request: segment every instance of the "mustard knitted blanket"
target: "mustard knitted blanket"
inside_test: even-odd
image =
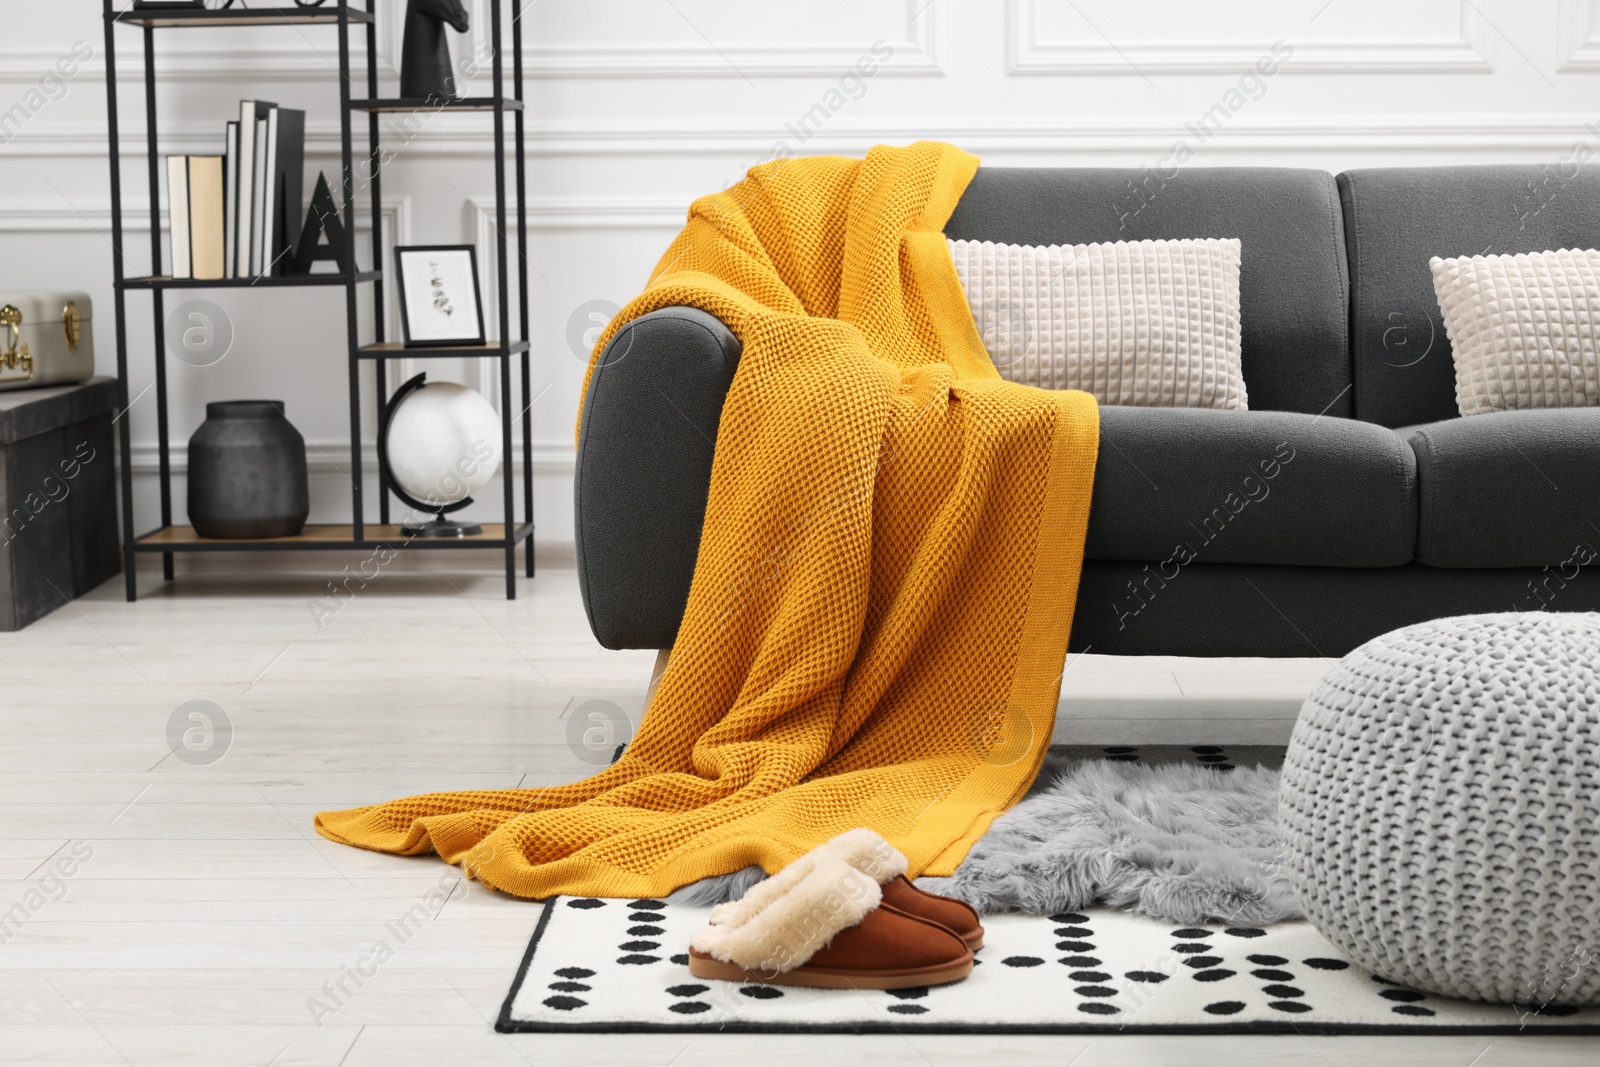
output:
[[[721,418],[704,529],[688,604],[668,670],[636,734],[617,764],[576,784],[532,789],[432,794],[316,816],[317,831],[334,841],[406,855],[434,851],[487,884],[516,895],[660,896],[692,881],[758,863],[769,872],[852,827],[873,828],[909,857],[910,874],[949,875],[996,815],[1018,801],[1037,772],[1051,733],[1081,564],[1098,437],[1098,409],[1086,392],[1050,392],[1004,382],[992,367],[969,312],[941,230],[977,167],[977,159],[948,145],[923,143],[874,149],[862,160],[817,156],[754,167],[742,183],[696,201],[643,293],[615,318],[594,353],[628,320],[668,305],[696,305],[728,322],[744,348]]]

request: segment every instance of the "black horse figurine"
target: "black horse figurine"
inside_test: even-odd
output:
[[[408,0],[401,59],[400,94],[406,98],[439,99],[453,100],[459,98],[444,29],[446,22],[457,32],[464,33],[469,29],[468,15],[460,0]]]

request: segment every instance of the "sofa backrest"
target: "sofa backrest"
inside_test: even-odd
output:
[[[1600,163],[1583,166],[1571,156],[1561,162],[1543,165],[1501,165],[1354,170],[1338,175],[1351,273],[1351,335],[1356,417],[1393,428],[1457,417],[1453,356],[1432,285],[1429,258],[1600,247]]]
[[[980,167],[944,229],[949,238],[1019,244],[1069,244],[1148,239],[1235,238],[1241,239],[1241,352],[1249,408],[1349,417],[1352,412],[1344,227],[1333,176],[1324,171],[1272,168],[1204,168],[1134,169]]]

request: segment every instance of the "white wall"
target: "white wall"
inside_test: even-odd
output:
[[[534,376],[534,461],[541,541],[570,541],[571,434],[584,362],[568,343],[591,301],[622,303],[637,291],[694,197],[727,184],[777,152],[858,154],[875,142],[946,138],[999,165],[1154,165],[1182,138],[1196,153],[1189,166],[1252,164],[1326,168],[1509,161],[1557,164],[1579,142],[1600,150],[1600,0],[817,0],[785,5],[734,0],[521,0],[527,22]],[[96,0],[1,1],[0,110],[43,103],[0,147],[0,288],[85,288],[94,295],[101,372],[114,370],[102,32]],[[314,521],[346,519],[348,458],[342,290],[201,293],[226,308],[238,330],[233,352],[208,369],[172,364],[172,439],[177,461],[209,398],[279,396],[313,447]],[[239,97],[259,97],[308,109],[310,167],[337,173],[336,32],[317,28],[166,32],[157,38],[163,151],[214,150]],[[392,127],[385,139],[397,153],[383,186],[390,236],[409,243],[487,242],[491,232],[476,208],[493,194],[486,117],[434,115],[414,135]],[[148,269],[138,30],[118,29],[130,271]],[[131,411],[141,530],[154,525],[155,404],[149,393]],[[149,296],[129,294],[132,394],[151,382]],[[95,55],[61,92],[29,96],[51,63],[84,40]],[[381,0],[380,67],[393,94],[403,0]],[[1293,53],[1271,78],[1239,80],[1279,40]],[[1220,103],[1221,131],[1203,142],[1184,127]],[[430,364],[431,373],[479,385],[479,368]],[[840,79],[860,59],[879,61],[870,79]],[[488,0],[469,0],[476,27],[486,41]]]

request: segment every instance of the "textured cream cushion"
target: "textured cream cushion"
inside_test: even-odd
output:
[[[1186,239],[1051,246],[1006,245],[989,242],[949,241],[950,251],[980,334],[999,373],[1007,380],[1043,388],[1085,390],[1104,404],[1155,407],[1200,407],[1242,410],[1248,406],[1240,359],[1239,239]]]
[[[1463,416],[1510,409],[1597,406],[1600,398],[1600,250],[1561,250],[1511,255],[1486,255],[1430,260],[1434,288],[1453,350],[1458,408]]]

